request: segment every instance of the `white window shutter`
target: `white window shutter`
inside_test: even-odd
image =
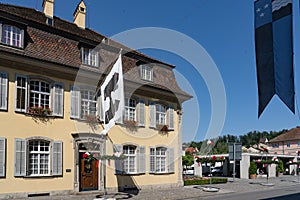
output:
[[[0,138],[0,177],[5,177],[6,173],[6,162],[5,164],[6,160],[6,139],[4,138]]]
[[[115,174],[122,174],[124,173],[123,166],[123,160],[121,159],[115,159]],[[123,153],[123,146],[118,144],[114,144],[114,153],[121,152],[119,153]]]
[[[28,87],[27,78],[26,76],[18,75],[16,75],[15,86],[15,111],[20,112],[27,112],[27,94],[28,96],[27,87]]]
[[[80,88],[77,86],[71,86],[71,102],[70,117],[72,118],[79,119],[81,115],[81,97]]]
[[[156,171],[156,148],[152,147],[150,147],[149,150],[149,173],[155,173]]]
[[[102,98],[100,94],[97,98],[97,116],[99,116],[100,121],[102,121],[103,123],[104,119],[102,103]]]
[[[138,113],[138,126],[145,126],[145,103],[143,99],[141,99],[139,100]]]
[[[63,85],[59,83],[55,83],[53,86],[52,97],[52,115],[55,116],[63,117],[64,99],[64,92]]]
[[[54,175],[61,176],[63,171],[62,162],[63,162],[62,155],[62,151],[63,151],[62,147],[62,142],[60,141],[55,141],[54,143],[53,141],[52,152],[52,175]]]
[[[23,139],[16,138],[15,141],[14,146],[15,150],[14,154],[16,155],[14,157],[15,161],[15,165],[14,176],[26,176],[26,156],[27,158],[26,149],[27,151],[26,141]]]
[[[142,147],[139,147],[138,164],[138,173],[145,173],[146,163],[146,157],[145,146],[140,146]]]
[[[172,106],[170,106],[168,110],[168,115],[167,113],[168,120],[167,118],[168,125],[168,129],[170,130],[174,130],[174,110]]]
[[[152,128],[156,128],[156,110],[155,105],[152,101],[150,104],[149,102],[149,116],[150,122],[149,127]]]
[[[7,73],[3,72],[0,72],[0,110],[7,110],[7,101],[8,97],[7,95],[8,93],[7,94],[8,89],[7,91],[8,85],[8,77]]]
[[[174,154],[174,148],[168,148],[168,164],[167,162],[168,166],[168,172],[170,173],[174,173],[174,161],[175,163]]]

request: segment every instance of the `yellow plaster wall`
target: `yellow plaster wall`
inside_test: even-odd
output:
[[[69,88],[72,82],[58,79],[51,77],[47,77],[54,81],[63,83],[64,87],[64,117],[51,119],[45,123],[39,121],[35,122],[30,115],[28,116],[23,113],[15,113],[14,109],[15,97],[15,78],[16,74],[27,75],[34,75],[34,73],[30,73],[23,71],[13,70],[6,67],[0,66],[0,71],[8,72],[9,78],[9,86],[8,93],[9,97],[8,104],[8,112],[0,112],[0,137],[4,137],[7,139],[6,164],[6,178],[0,178],[0,193],[33,192],[64,190],[74,190],[74,156],[73,139],[70,133],[83,132],[93,132],[85,123],[76,121],[70,119],[70,97]],[[113,146],[111,142],[115,144],[135,144],[146,147],[146,173],[143,175],[134,175],[130,177],[140,186],[146,185],[167,184],[178,184],[178,149],[181,149],[178,143],[178,116],[174,110],[174,131],[170,131],[168,135],[160,135],[157,130],[148,129],[149,119],[149,113],[147,105],[145,114],[146,128],[139,128],[137,133],[130,132],[123,127],[115,126],[110,130],[108,134],[111,140],[107,140],[106,145],[106,155],[113,155]],[[63,141],[63,177],[46,177],[32,178],[14,177],[14,138],[26,138],[31,136],[42,136],[47,137],[53,140],[59,140]],[[174,165],[175,173],[173,174],[154,175],[148,173],[149,169],[149,146],[153,147],[158,146],[165,146],[169,148],[174,148],[174,155],[175,161]],[[106,173],[107,181],[106,186],[109,188],[118,188],[118,180],[114,173],[114,161],[110,161],[110,165],[107,165]],[[65,169],[71,169],[71,173],[67,173]],[[127,184],[124,180],[122,184]]]

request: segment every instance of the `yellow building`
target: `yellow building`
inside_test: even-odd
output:
[[[175,187],[182,186],[181,152],[181,135],[182,103],[192,97],[180,89],[173,73],[174,66],[149,57],[115,42],[85,27],[86,8],[82,0],[75,10],[73,23],[58,18],[53,15],[54,0],[44,0],[42,13],[34,9],[0,3],[0,126],[0,198],[23,197],[34,195],[49,195],[73,193],[90,190],[104,191],[104,188],[111,191],[124,190],[129,188],[148,189],[159,187]],[[101,104],[99,87],[117,58],[121,49],[124,80],[125,104],[123,115],[105,137],[102,132]],[[120,158],[116,155],[122,153]]]

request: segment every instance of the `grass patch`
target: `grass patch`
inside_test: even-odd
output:
[[[184,184],[185,186],[190,185],[203,185],[210,184],[210,179],[208,178],[192,178],[194,179],[190,179],[184,180]],[[227,183],[227,178],[212,178],[212,184],[216,184]]]

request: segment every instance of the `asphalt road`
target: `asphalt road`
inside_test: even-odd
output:
[[[299,200],[300,198],[300,185],[295,185],[291,186],[288,186],[280,188],[274,188],[266,190],[254,191],[242,193],[232,193],[224,194],[216,196],[201,197],[191,198],[185,199],[187,200],[202,199],[211,199],[232,200]]]

